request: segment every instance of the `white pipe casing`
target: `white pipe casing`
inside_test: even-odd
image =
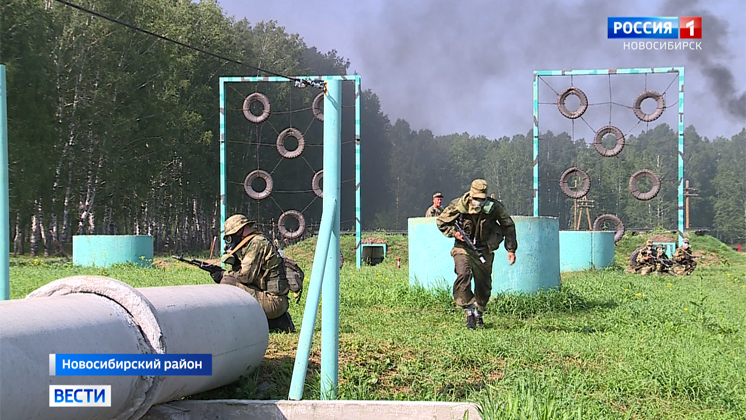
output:
[[[117,280],[98,276],[76,276],[55,281],[31,293],[25,300],[0,301],[0,419],[98,419],[135,420],[141,418],[153,404],[174,400],[234,382],[260,364],[268,345],[268,329],[265,315],[258,302],[250,295],[237,287],[224,285],[175,286],[135,289]],[[50,376],[49,354],[164,354],[212,354],[213,371],[211,376]],[[49,385],[111,385],[111,407],[49,407]]]

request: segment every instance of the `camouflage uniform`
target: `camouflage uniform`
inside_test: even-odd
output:
[[[231,255],[225,253],[222,258],[223,263],[229,265],[230,269],[224,273],[220,283],[234,285],[249,293],[258,301],[265,313],[272,329],[272,321],[284,317],[290,318],[286,315],[289,306],[287,280],[281,279],[281,257],[266,237],[259,233],[253,232],[248,235],[249,240]],[[252,224],[244,215],[234,215],[225,222],[225,237],[236,234],[245,226]]]
[[[674,262],[673,270],[676,275],[688,275],[692,273],[696,267],[697,263],[692,256],[692,254],[688,239],[684,239],[684,242],[681,247],[677,248],[675,251],[673,260]]]
[[[655,255],[656,250],[653,245],[653,240],[648,240],[645,247],[641,249],[637,256],[636,261],[638,264],[638,270],[641,275],[646,275],[654,271],[655,271],[656,267],[652,260],[651,256]]]
[[[436,206],[435,203],[427,209],[425,215],[425,217],[437,217],[443,212],[443,208],[439,206]],[[433,199],[437,198],[441,198],[442,200],[442,194],[438,192],[433,195]]]
[[[663,246],[659,246],[657,250],[656,249],[656,254],[655,271],[660,274],[667,273],[671,265],[670,261],[667,255]]]
[[[483,265],[476,253],[470,249],[466,243],[457,239],[451,252],[455,265],[456,280],[453,285],[453,297],[457,305],[467,309],[475,305],[477,310],[483,313],[491,296],[492,284],[491,276],[494,253],[504,238],[507,251],[514,252],[517,248],[515,224],[501,203],[495,199],[486,197],[487,183],[483,180],[475,180],[469,192],[451,202],[437,219],[437,227],[446,237],[454,237],[456,233],[455,223],[459,220],[464,231],[470,238],[476,247],[481,250],[486,261]],[[472,198],[485,199],[484,207],[476,209],[470,206]],[[474,294],[471,289],[472,273],[474,277]]]

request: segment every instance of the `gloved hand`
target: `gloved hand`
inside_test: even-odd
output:
[[[220,284],[221,280],[222,280],[224,271],[217,271],[210,273],[210,275],[216,284]]]
[[[228,274],[230,275],[223,275],[220,284],[224,284],[231,285],[235,286],[238,282],[237,278],[232,274]]]
[[[514,252],[508,252],[507,256],[508,258],[509,265],[513,265],[515,263],[516,257]]]

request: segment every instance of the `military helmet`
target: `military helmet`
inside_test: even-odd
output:
[[[646,242],[647,247],[648,246],[652,246],[653,245],[653,241],[652,239],[648,239]]]
[[[233,235],[240,231],[244,226],[248,225],[252,225],[255,223],[253,221],[249,221],[247,217],[241,214],[237,214],[230,217],[225,221],[224,226],[224,236],[228,236]]]
[[[683,243],[687,243],[687,244],[689,243],[689,239],[688,238],[684,238],[683,241]]]

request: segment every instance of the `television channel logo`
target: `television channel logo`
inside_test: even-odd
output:
[[[607,33],[608,39],[636,38],[641,39],[702,39],[702,17],[607,17]]]
[[[49,385],[49,407],[111,407],[111,385]]]

